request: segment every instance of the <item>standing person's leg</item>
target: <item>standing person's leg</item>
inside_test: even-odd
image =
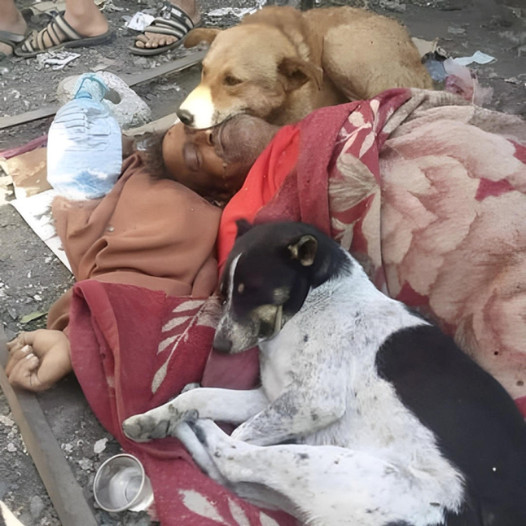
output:
[[[66,11],[57,16],[41,31],[30,36],[19,46],[15,50],[16,56],[31,57],[51,49],[92,46],[107,42],[112,38],[112,33],[109,29],[108,21],[98,8],[93,0],[66,0]]]
[[[132,53],[140,55],[153,55],[162,53],[180,45],[188,32],[200,22],[200,14],[196,0],[170,0],[170,4],[162,8],[157,18],[136,39],[134,45],[130,47]]]
[[[27,27],[25,20],[14,4],[14,0],[0,0],[0,60],[12,54],[15,46],[24,40]]]

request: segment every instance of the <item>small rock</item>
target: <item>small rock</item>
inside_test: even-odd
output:
[[[101,439],[96,441],[93,448],[94,452],[94,453],[99,454],[105,450],[108,440],[107,438],[103,438]]]
[[[93,463],[90,459],[86,458],[83,458],[79,460],[78,463],[82,470],[87,471],[93,469]]]
[[[16,445],[11,442],[10,441],[7,445],[7,451],[10,452],[16,452],[17,450]]]
[[[0,423],[4,425],[5,426],[10,427],[14,426],[14,421],[10,418],[8,416],[0,415]]]
[[[39,519],[44,509],[44,503],[40,497],[35,495],[31,498],[30,503],[30,512],[33,519]]]

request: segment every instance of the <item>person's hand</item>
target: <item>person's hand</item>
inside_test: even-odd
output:
[[[9,381],[13,386],[20,387],[33,391],[42,391],[47,389],[72,370],[70,354],[70,344],[66,335],[61,331],[45,329],[41,329],[31,332],[22,332],[13,340],[7,343],[9,357],[5,371]]]

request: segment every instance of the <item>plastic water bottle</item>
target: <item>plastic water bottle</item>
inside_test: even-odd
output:
[[[102,100],[108,89],[105,84],[96,74],[89,73],[81,76],[77,81],[74,99],[60,108],[49,130],[47,152],[47,176],[49,184],[61,195],[73,200],[93,199],[101,197],[109,192],[120,175],[122,163],[122,140],[120,126]]]

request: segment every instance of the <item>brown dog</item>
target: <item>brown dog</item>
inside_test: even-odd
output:
[[[280,125],[297,121],[316,108],[371,97],[388,88],[401,87],[432,88],[432,82],[408,33],[397,21],[363,9],[346,7],[318,8],[302,12],[292,7],[264,7],[254,14],[245,17],[240,24],[226,30],[200,28],[191,30],[184,44],[189,48],[205,40],[212,44],[203,62],[201,83],[188,95],[177,113],[183,123],[196,128],[209,128],[236,114],[247,113]]]

